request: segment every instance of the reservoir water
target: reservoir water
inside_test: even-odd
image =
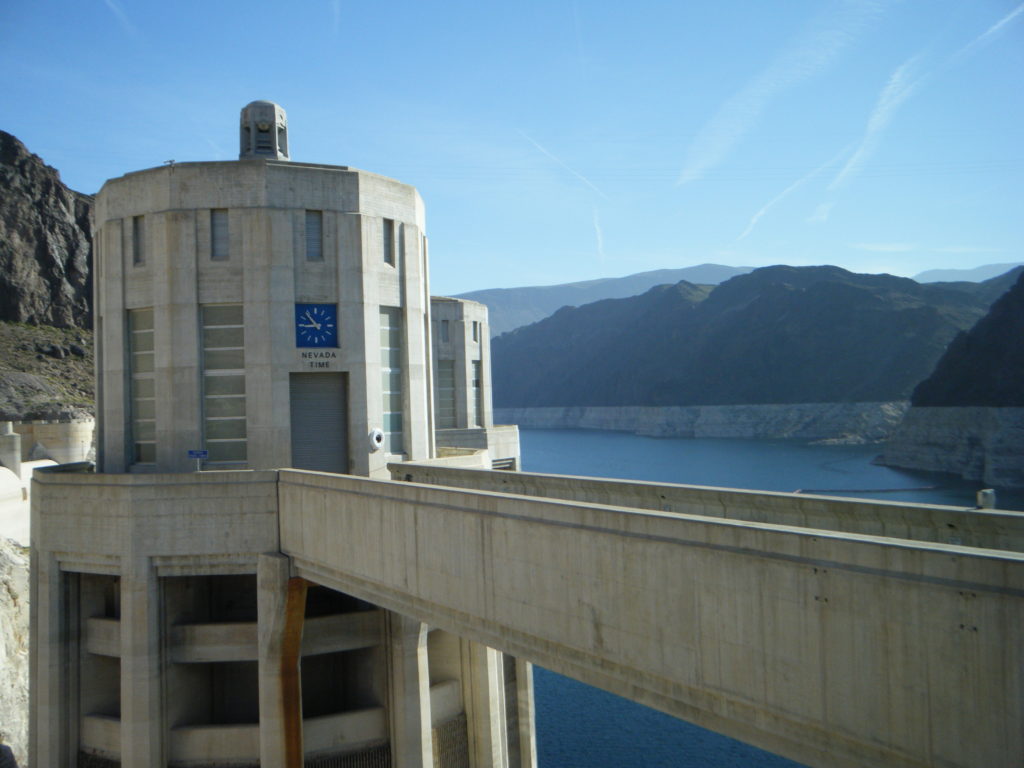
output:
[[[525,430],[520,431],[524,471],[631,479],[776,491],[794,491],[973,507],[979,484],[932,473],[898,470],[871,464],[880,449],[877,445],[816,445],[793,441],[705,439],[655,439],[622,433],[580,430]],[[799,768],[797,763],[713,733],[616,696],[540,668],[535,668],[536,723],[539,767],[548,768]],[[1024,510],[1024,493],[997,489],[998,508]]]

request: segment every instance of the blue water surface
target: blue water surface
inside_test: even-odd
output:
[[[577,430],[525,430],[520,431],[524,471],[705,485],[772,491],[797,491],[888,500],[973,507],[979,484],[933,473],[898,470],[873,464],[879,445],[815,445],[798,441],[705,439],[655,439],[623,433]],[[540,668],[535,668],[536,725],[539,767],[548,768],[798,768],[799,764],[690,724],[606,692]],[[998,507],[1024,511],[1024,494],[997,489]]]

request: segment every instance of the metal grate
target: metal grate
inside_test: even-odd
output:
[[[462,713],[432,730],[434,768],[470,768],[466,714]]]

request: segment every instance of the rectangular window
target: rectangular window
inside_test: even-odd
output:
[[[482,366],[480,360],[472,360],[472,407],[474,411],[470,420],[470,425],[483,426],[482,389],[481,382]]]
[[[156,462],[155,430],[154,327],[153,308],[128,310],[130,362],[130,398],[132,457],[131,463],[150,464]]]
[[[323,261],[322,235],[322,211],[317,211],[307,210],[305,213],[305,249],[307,261]]]
[[[385,434],[385,450],[390,453],[397,454],[404,452],[403,429],[402,347],[402,318],[401,309],[396,307],[382,307],[380,313],[380,331],[383,413],[383,423],[382,428]]]
[[[228,213],[227,209],[212,209],[210,219],[211,227],[211,260],[227,260],[229,257],[229,234]]]
[[[145,263],[145,239],[144,216],[134,216],[132,219],[132,261],[133,265],[140,265]]]
[[[247,440],[243,309],[241,304],[228,305],[206,305],[201,308],[203,363],[203,403],[205,447],[209,452],[209,463],[238,463],[247,461]]]
[[[455,428],[457,424],[455,374],[454,360],[439,360],[437,372],[438,379],[436,393],[437,426],[442,429]]]
[[[440,331],[440,341],[446,343],[450,341],[450,333],[449,320],[441,320]]]
[[[383,256],[385,263],[395,266],[395,220],[385,218],[383,221]]]
[[[475,343],[479,341],[479,325],[480,325],[478,321],[472,321],[472,339]]]

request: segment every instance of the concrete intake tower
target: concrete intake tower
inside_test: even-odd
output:
[[[96,198],[94,229],[98,415],[97,467],[33,508],[32,765],[88,768],[178,766],[345,767],[535,765],[530,667],[524,662],[346,594],[298,579],[280,550],[275,471],[287,467],[385,480],[389,463],[441,461],[460,466],[518,468],[519,452],[516,428],[492,425],[486,308],[472,302],[436,298],[439,318],[432,324],[424,204],[413,186],[353,168],[292,161],[286,112],[273,102],[254,101],[242,110],[238,161],[173,163],[108,180]],[[184,482],[191,500],[180,503]]]

